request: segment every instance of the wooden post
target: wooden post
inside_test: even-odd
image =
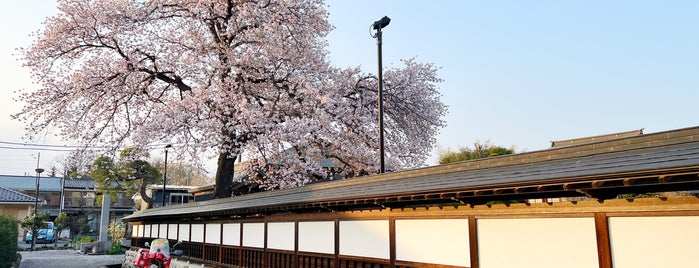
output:
[[[594,213],[597,246],[599,265],[600,268],[612,268],[613,266],[612,261],[608,221],[606,213]]]
[[[395,218],[393,217],[389,217],[389,267],[391,268],[395,268],[396,264],[396,237]]]

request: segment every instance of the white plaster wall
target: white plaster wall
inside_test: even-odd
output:
[[[322,222],[299,222],[299,230],[298,247],[299,251],[331,254],[335,254],[335,246],[334,223],[333,221],[326,221]]]
[[[191,229],[190,240],[193,242],[204,242],[204,224],[193,224],[191,225]]]
[[[295,248],[295,222],[272,222],[268,223],[267,230],[268,236],[267,247],[271,249],[291,250],[292,252]]]
[[[179,227],[179,233],[178,231],[179,236],[179,240],[186,241],[190,241],[190,225],[188,224],[180,224]]]
[[[226,245],[239,246],[240,244],[240,223],[234,223],[230,224],[223,224],[222,230],[223,234],[223,239],[222,244]]]
[[[213,224],[206,224],[206,231],[205,242],[209,244],[219,244],[221,243],[220,239],[221,231],[221,224],[219,223],[215,223]]]
[[[133,225],[132,228],[131,236],[134,237],[142,237],[140,236],[143,234],[139,233],[139,231],[142,227],[142,225]]]
[[[144,232],[143,237],[148,238],[152,237],[151,236],[151,225],[144,225]]]
[[[368,257],[388,259],[390,250],[389,245],[389,224],[387,220],[362,220],[360,221],[340,221],[339,231],[340,233],[339,243],[341,255],[346,255]]]
[[[479,219],[477,222],[480,268],[521,268],[525,267],[548,268],[583,268],[598,267],[598,262],[595,227],[593,218],[547,218],[525,219]]]
[[[663,217],[609,217],[610,238],[613,264],[615,268],[662,267],[699,267],[699,216],[667,216]]]
[[[243,246],[251,247],[264,248],[264,223],[243,223]]]
[[[396,259],[399,260],[428,263],[470,267],[469,233],[468,231],[469,225],[467,219],[431,219],[429,220],[396,220]]]
[[[173,239],[171,240],[179,239],[177,238],[178,232],[178,228],[177,230],[178,224],[169,224],[168,227],[168,239]]]
[[[159,224],[159,229],[158,238],[168,239],[167,238],[167,234],[168,230],[167,231],[168,224]]]

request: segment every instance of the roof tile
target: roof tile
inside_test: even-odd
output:
[[[31,202],[35,202],[35,198],[31,196],[20,193],[3,187],[0,187],[0,202],[15,202],[20,203]]]

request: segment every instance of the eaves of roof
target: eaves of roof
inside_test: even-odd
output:
[[[5,204],[32,204],[36,201],[34,197],[14,191],[3,187],[0,187],[0,203]]]
[[[413,206],[430,206],[444,204],[481,204],[489,201],[572,196],[584,195],[600,199],[612,198],[621,193],[634,192],[699,190],[699,127],[683,129],[539,151],[484,159],[418,169],[315,184],[291,189],[258,193],[229,198],[151,209],[126,217],[126,221],[155,220],[189,217],[242,217],[265,214],[300,212],[342,211],[368,209],[401,208]]]

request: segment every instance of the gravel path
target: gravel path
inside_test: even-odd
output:
[[[22,258],[19,268],[96,268],[107,265],[119,264],[124,260],[124,255],[89,255],[81,254],[74,250],[44,250],[32,252],[26,251],[21,252]]]

